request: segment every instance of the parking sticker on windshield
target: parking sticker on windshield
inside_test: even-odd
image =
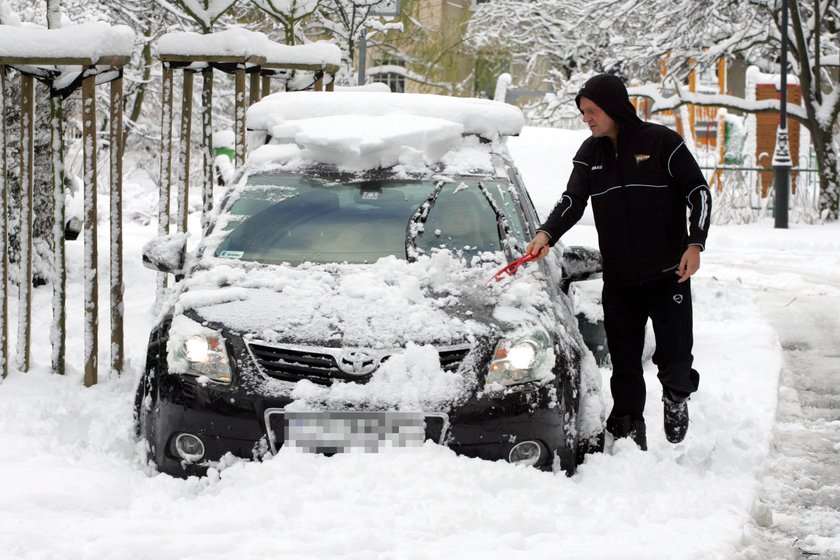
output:
[[[241,259],[244,255],[244,251],[220,251],[220,257],[225,258],[237,259]]]

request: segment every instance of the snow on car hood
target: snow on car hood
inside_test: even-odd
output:
[[[176,312],[192,310],[205,321],[221,325],[239,334],[269,342],[304,343],[375,348],[403,347],[408,344],[448,344],[465,341],[489,333],[495,322],[520,323],[537,320],[527,298],[515,297],[511,293],[532,292],[537,288],[521,274],[522,286],[503,290],[497,285],[488,285],[487,280],[500,265],[500,254],[486,254],[478,266],[470,267],[447,251],[441,251],[431,256],[422,256],[414,263],[388,256],[370,265],[306,264],[294,267],[237,262],[211,257],[212,266],[194,271],[187,280],[177,303]],[[492,311],[496,319],[487,316]]]
[[[262,388],[292,396],[296,409],[320,408],[358,402],[405,409],[427,409],[460,399],[476,384],[475,372],[442,370],[435,346],[464,342],[475,342],[478,338],[546,324],[544,314],[551,307],[537,266],[523,267],[515,278],[499,284],[486,282],[501,265],[501,253],[486,253],[469,267],[446,250],[410,262],[389,256],[369,265],[265,265],[208,257],[185,281],[175,307],[176,315],[187,311],[207,324],[267,342],[392,349],[401,349],[378,369],[367,384],[338,383],[326,388],[307,381],[292,383],[273,380]]]

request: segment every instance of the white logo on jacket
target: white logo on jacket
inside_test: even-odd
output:
[[[677,304],[681,304],[683,300],[683,295],[681,294],[675,294],[673,297],[673,302],[674,300]]]

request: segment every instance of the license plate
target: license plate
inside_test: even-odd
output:
[[[421,446],[426,438],[425,416],[423,412],[366,412],[348,411],[290,412],[271,414],[270,426],[276,440],[282,433],[283,445],[314,453],[377,452],[382,448],[399,447],[414,447]]]

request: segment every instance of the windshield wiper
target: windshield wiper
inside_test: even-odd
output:
[[[519,241],[514,234],[509,221],[485,186],[483,181],[479,181],[478,187],[490,205],[496,215],[497,229],[503,249],[510,262],[525,253]],[[514,253],[514,248],[518,253]]]
[[[410,218],[406,229],[405,244],[406,256],[409,263],[414,261],[425,252],[418,248],[416,244],[417,236],[423,231],[425,223],[431,210],[435,204],[445,182],[441,180],[436,183],[435,187],[431,193],[418,207],[414,212]]]

